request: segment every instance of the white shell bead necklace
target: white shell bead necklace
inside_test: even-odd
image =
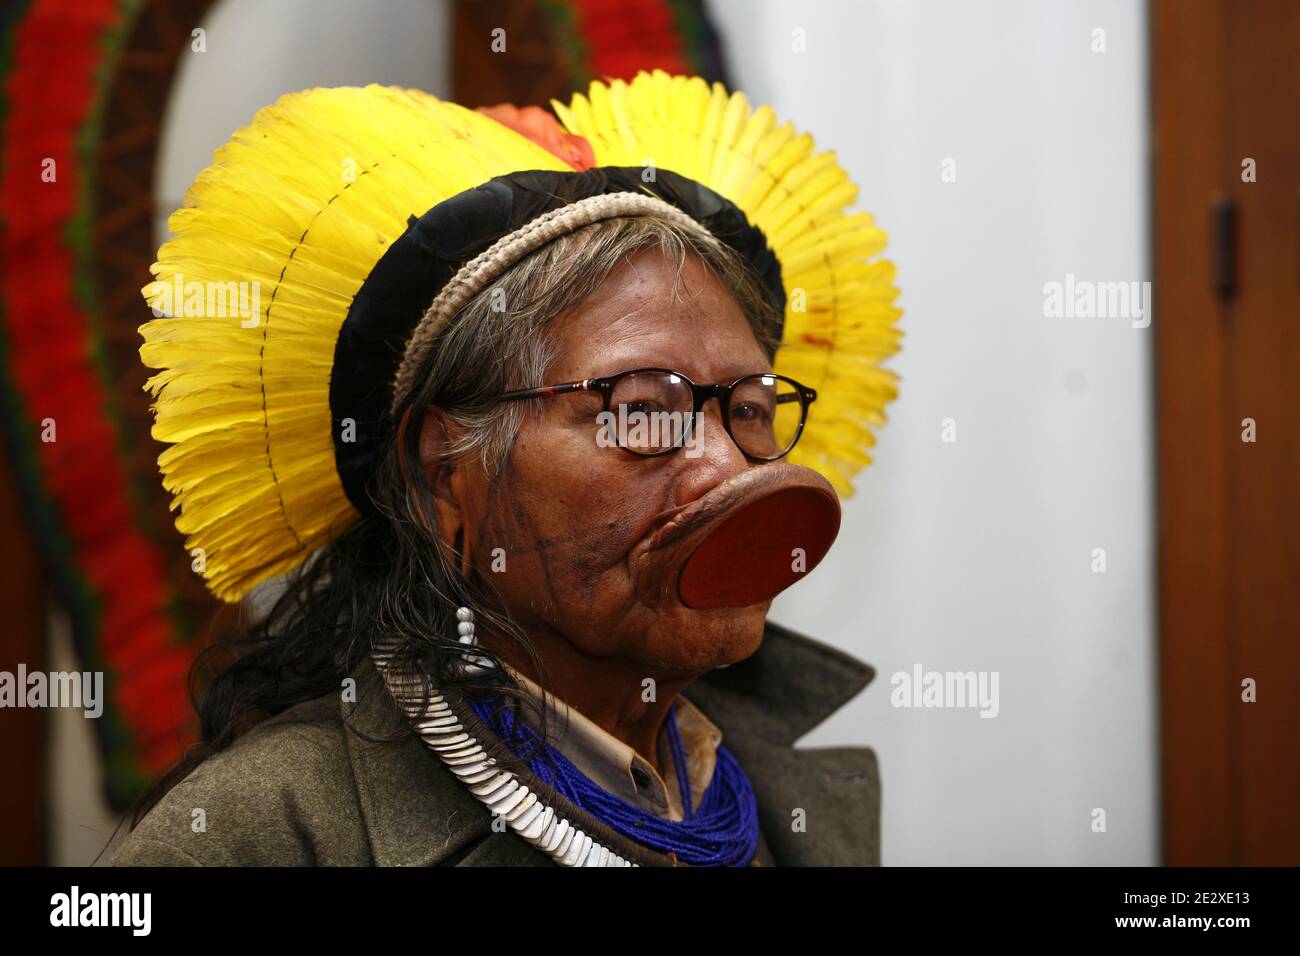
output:
[[[371,656],[392,695],[404,713],[415,721],[416,731],[440,760],[494,816],[499,814],[513,833],[563,867],[637,866],[581,831],[544,802],[544,798],[524,785],[511,770],[499,766],[473,735],[468,732],[444,698],[431,687],[426,700],[426,682],[417,676],[403,673],[391,666],[395,648],[380,646]],[[459,643],[475,645],[473,610],[461,606],[457,611]],[[470,664],[466,670],[484,670],[485,666]]]

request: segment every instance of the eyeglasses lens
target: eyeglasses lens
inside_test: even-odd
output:
[[[740,381],[732,391],[729,412],[731,434],[739,448],[747,454],[757,458],[769,458],[787,452],[797,437],[802,418],[802,404],[799,393],[790,383],[771,375],[755,375]]]
[[[620,446],[640,454],[657,454],[668,449],[678,447],[691,432],[690,418],[693,410],[693,393],[687,382],[679,376],[664,372],[646,371],[626,375],[617,382],[611,396],[610,409],[617,417]]]

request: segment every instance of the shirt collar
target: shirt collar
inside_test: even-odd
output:
[[[549,701],[548,724],[554,746],[585,775],[599,786],[623,800],[657,815],[679,821],[684,818],[681,796],[666,729],[661,729],[658,742],[660,765],[665,768],[666,778],[632,748],[553,694],[544,694],[540,686],[515,669],[504,665],[538,707]],[[693,809],[698,806],[713,777],[722,736],[721,730],[684,696],[678,695],[674,706],[676,721],[685,759]]]

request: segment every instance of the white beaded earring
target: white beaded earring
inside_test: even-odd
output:
[[[460,643],[472,646],[476,644],[474,625],[474,612],[467,606],[464,598],[462,598],[461,606],[457,609],[456,616],[458,622],[457,627]]]
[[[468,606],[468,602],[462,593],[460,604],[456,612],[458,639],[461,644],[472,647],[478,645],[475,633],[475,616],[473,610]],[[464,671],[469,674],[482,672],[491,669],[492,663],[489,659],[482,657],[469,657],[464,665]]]

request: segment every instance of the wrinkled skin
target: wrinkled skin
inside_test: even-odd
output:
[[[700,457],[678,453],[650,459],[597,444],[595,418],[602,400],[595,392],[576,392],[532,401],[505,471],[490,487],[476,461],[432,470],[440,535],[452,547],[463,532],[463,572],[483,576],[497,589],[512,617],[530,637],[546,666],[541,678],[515,646],[479,627],[479,641],[658,766],[655,737],[674,696],[706,671],[750,657],[759,647],[770,600],[748,606],[694,610],[682,604],[676,589],[677,574],[697,540],[742,500],[815,473],[784,463],[749,463],[724,430],[717,401],[706,403]],[[672,367],[699,383],[730,382],[741,375],[772,369],[730,291],[688,256],[680,295],[674,298],[675,268],[654,251],[626,259],[594,295],[551,325],[559,357],[548,376],[547,384],[604,376],[642,366]],[[445,420],[435,409],[427,415],[421,440],[427,458],[446,437]],[[492,552],[504,548],[506,571],[492,572]],[[644,679],[656,681],[656,701],[642,701]]]

